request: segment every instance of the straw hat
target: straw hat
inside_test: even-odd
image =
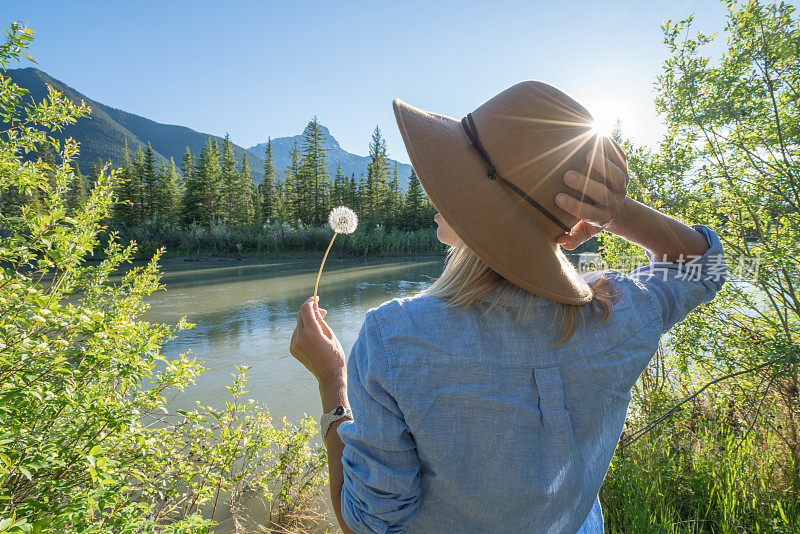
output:
[[[592,290],[566,257],[555,239],[572,228],[579,220],[555,204],[554,197],[560,191],[590,203],[594,202],[564,184],[563,175],[569,168],[602,182],[602,177],[586,163],[586,153],[591,150],[609,151],[620,150],[612,140],[599,134],[592,129],[593,118],[581,105],[561,91],[543,82],[525,81],[512,86],[486,102],[461,121],[415,108],[396,98],[393,103],[396,119],[413,166],[427,194],[440,214],[467,246],[499,274],[520,287],[555,301],[571,304],[584,304],[592,299]]]

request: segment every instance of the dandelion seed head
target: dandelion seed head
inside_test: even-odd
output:
[[[345,206],[339,206],[332,209],[329,215],[329,224],[333,231],[337,233],[348,234],[352,233],[357,229],[358,219],[356,213],[351,209]]]

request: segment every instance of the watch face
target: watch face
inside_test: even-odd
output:
[[[344,413],[344,409],[342,405],[338,406],[334,413],[336,414],[334,415],[340,415]]]

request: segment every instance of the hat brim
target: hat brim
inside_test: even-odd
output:
[[[488,178],[486,164],[471,144],[458,120],[442,115],[426,112],[396,99],[393,104],[396,120],[413,166],[426,193],[440,214],[467,246],[492,268],[509,281],[533,293],[561,303],[580,305],[592,300],[592,290],[563,253],[560,246],[545,231],[539,218],[541,214],[506,186]]]

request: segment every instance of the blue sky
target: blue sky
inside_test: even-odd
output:
[[[655,145],[663,131],[653,106],[653,84],[666,54],[660,25],[695,14],[695,27],[711,34],[724,28],[725,6],[719,0],[586,2],[494,1],[315,2],[217,1],[91,1],[71,2],[30,0],[0,5],[5,24],[20,19],[37,32],[31,51],[38,67],[97,101],[162,122],[183,125],[220,136],[229,131],[235,143],[248,147],[272,138],[298,134],[315,113],[346,150],[364,155],[376,124],[385,133],[391,157],[409,162],[393,117],[391,102],[396,97],[421,108],[459,118],[499,92],[522,79],[537,79],[553,84],[577,99],[602,121],[622,120],[624,134],[639,144]]]

